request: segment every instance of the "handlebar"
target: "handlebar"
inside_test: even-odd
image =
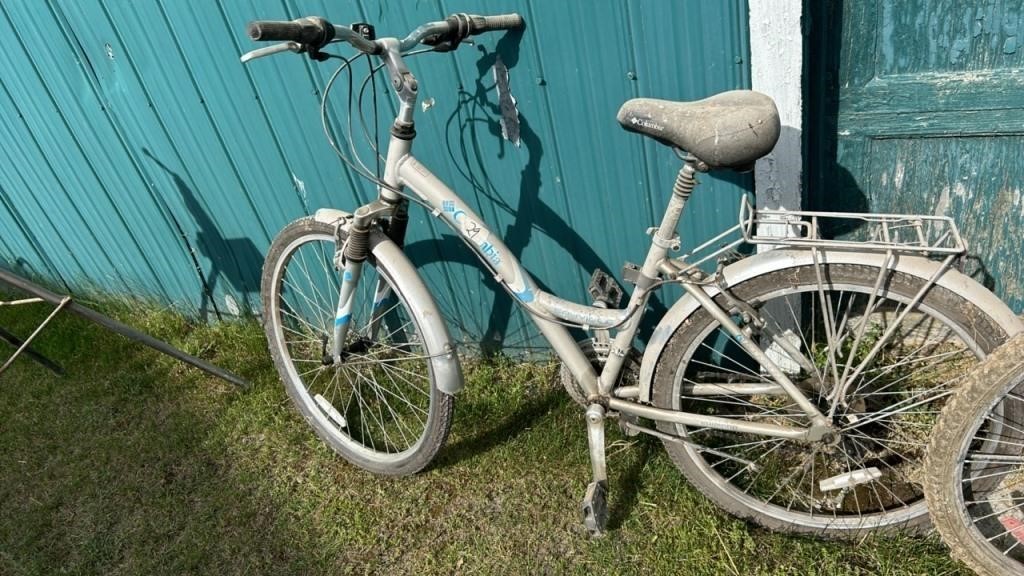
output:
[[[315,52],[335,40],[347,41],[359,51],[370,54],[380,54],[384,49],[383,44],[366,38],[347,26],[337,26],[320,17],[306,17],[291,21],[254,21],[247,24],[247,35],[254,41],[282,41],[298,43],[306,47],[306,51]],[[439,51],[453,50],[465,37],[492,31],[521,29],[524,25],[524,19],[517,14],[486,16],[463,14],[452,14],[443,21],[431,22],[418,27],[398,44],[400,52],[405,52],[422,43],[433,46]],[[249,59],[289,50],[295,51],[293,47],[283,48],[251,52]]]
[[[488,16],[466,15],[470,22],[470,34],[478,34],[492,31],[521,29],[524,25],[524,19],[518,14],[512,13],[510,14]]]
[[[247,35],[252,39],[258,41],[266,40],[270,41],[275,40],[293,41],[303,44],[309,44],[323,46],[332,40],[335,32],[333,27],[324,18],[308,17],[290,21],[252,21],[247,26]]]
[[[281,40],[294,42],[317,49],[321,48],[336,39],[346,41],[353,45],[357,49],[368,54],[378,54],[382,49],[374,42],[365,38],[346,26],[336,26],[321,17],[307,17],[291,21],[252,21],[247,26],[247,34],[252,40],[261,41]]]

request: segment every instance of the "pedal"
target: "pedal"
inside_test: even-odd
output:
[[[608,514],[606,497],[607,493],[606,482],[603,481],[589,483],[581,506],[584,525],[592,537],[598,537],[603,535],[607,524]]]
[[[623,295],[623,290],[611,276],[605,272],[599,269],[595,269],[592,275],[588,288],[588,292],[595,305],[600,303],[609,308],[618,308]]]

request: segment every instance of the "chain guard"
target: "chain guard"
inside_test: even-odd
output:
[[[580,348],[590,361],[595,370],[600,373],[607,359],[609,352],[609,345],[599,343],[592,339],[588,339],[578,342]],[[619,376],[618,386],[633,386],[638,384],[639,379],[641,355],[636,349],[631,349],[627,357]],[[560,381],[567,392],[574,402],[583,407],[587,407],[586,393],[566,365],[562,362],[560,370]]]

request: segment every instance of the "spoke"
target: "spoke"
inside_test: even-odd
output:
[[[1013,526],[993,536],[986,538],[987,542],[991,543],[998,538],[1000,538],[1007,535],[1021,530],[1020,526]]]
[[[753,403],[741,397],[733,395],[722,395],[722,397],[730,399],[731,401],[723,400],[718,397],[712,396],[700,396],[702,402],[709,404],[728,406],[747,407],[755,409],[761,412],[760,414],[720,414],[717,416],[742,418],[757,417],[775,417],[784,419],[793,424],[799,425],[803,425],[802,421],[793,419],[807,416],[801,412],[781,412],[784,408],[792,407],[792,403],[784,407],[774,408],[767,406]],[[683,380],[692,384],[697,384],[687,379]]]
[[[727,370],[733,374],[750,376],[764,383],[774,383],[774,381],[765,377],[761,374],[752,370],[723,351],[716,350],[715,348],[707,344],[707,338],[701,342],[700,346],[710,351],[713,356],[718,356],[730,362],[740,370],[731,370],[724,366],[719,366],[696,360],[691,359],[690,362],[696,365],[706,366],[713,369]],[[725,335],[729,343],[737,343],[723,330],[719,329],[721,334]]]
[[[845,461],[847,474],[852,474],[853,470],[860,469],[858,463],[854,460],[850,456],[845,449],[840,449],[840,453]],[[863,516],[863,510],[859,498],[858,492],[855,487],[852,492],[857,514],[859,516]],[[841,492],[842,499],[837,501],[840,507],[846,499],[845,493]],[[876,489],[872,485],[872,489],[875,493],[876,498],[880,501],[881,499]],[[833,515],[837,515],[835,508],[839,506],[833,506]]]
[[[862,374],[874,372],[882,370],[889,370],[892,368],[925,362],[931,362],[948,356],[952,356],[969,352],[966,347],[960,349],[947,352],[940,352],[931,356],[919,357],[915,357],[902,360],[886,367],[878,367],[864,370]],[[934,342],[927,342],[915,350],[916,352],[931,344],[934,347],[938,347],[940,343]]]
[[[971,516],[972,523],[977,524],[977,523],[992,517],[1004,514],[1012,510],[1024,507],[1024,502],[1019,503],[1004,509],[994,511],[979,517]],[[1004,502],[1010,498],[1005,499],[989,501],[991,502],[989,503]]]
[[[898,496],[888,488],[885,483],[878,482],[877,480],[873,480],[868,483],[874,488],[875,485],[879,485],[894,498],[905,508],[908,504],[903,499]],[[878,459],[885,467],[891,470],[896,479],[906,478],[905,473],[897,469],[886,461],[885,459]],[[861,449],[866,451],[866,447],[855,438],[850,438],[854,443],[858,445]],[[879,504],[884,508],[880,496],[879,498]],[[906,463],[911,461],[904,459]]]
[[[382,394],[383,390],[375,381],[371,380],[364,375],[358,374],[359,378],[360,377],[372,387],[379,402],[383,404],[394,422],[399,433],[402,437],[406,446],[409,446],[408,438],[402,428],[401,421],[398,416],[392,408],[390,404]],[[390,442],[392,447],[398,448],[398,446],[389,436],[387,432],[387,428],[383,421],[384,419],[383,415],[378,405],[378,412],[380,416],[381,431],[384,436],[385,442]]]
[[[1007,428],[1015,432],[1019,432],[1021,435],[1021,437],[1024,437],[1024,429],[1014,426],[1010,424],[1006,423],[1005,419],[997,421],[989,414],[985,415],[985,420],[986,420]]]
[[[1006,502],[1009,499],[1005,497],[1000,497],[998,498],[988,498],[977,500],[966,500],[964,503],[968,505],[974,505],[1002,503]],[[1024,505],[1024,503],[1020,504],[1017,506]]]
[[[794,471],[787,475],[783,481],[777,483],[775,491],[764,500],[767,502],[773,502],[775,498],[783,489],[788,487],[799,471],[800,475],[797,484],[798,488],[801,483],[802,485],[802,480],[806,474],[810,463],[817,456],[818,446],[813,446],[809,455],[805,454],[799,467],[794,467]],[[790,500],[786,509],[790,509],[795,498],[795,494]]]
[[[404,396],[400,396],[395,392],[384,386],[374,381],[375,386],[379,387],[381,391],[391,395],[404,403],[413,409],[425,415],[429,414],[426,410],[412,403]],[[423,395],[427,395],[423,391],[417,388],[411,383],[403,377],[398,376],[404,381]]]
[[[876,376],[869,381],[862,382],[862,383],[850,396],[856,396],[860,390],[873,383],[890,372],[894,368],[934,359],[945,354],[961,354],[966,350],[958,350],[954,352],[940,354],[932,357],[928,357],[913,361],[902,361],[889,366],[887,370]],[[906,380],[915,374],[907,374],[887,384],[874,393],[890,388],[895,384]],[[945,386],[953,386],[957,379],[955,378]],[[950,372],[957,370],[957,367],[951,367],[947,370]],[[946,374],[940,374],[936,376],[941,376]],[[963,378],[961,373],[960,378]]]
[[[965,464],[975,464],[990,463],[1006,465],[1024,465],[1024,455],[1018,456],[999,456],[993,455],[988,459],[984,458],[978,459],[972,458],[963,460]]]
[[[309,374],[323,372],[324,370],[324,366],[316,366],[310,369],[305,371],[298,374],[300,378]]]
[[[759,459],[763,460],[785,444],[781,441],[760,456]],[[738,471],[727,479],[727,482],[731,483],[738,476],[748,469],[746,467],[741,467],[739,471]],[[742,491],[747,494],[753,486],[753,482],[759,477],[761,472],[758,472],[758,475],[748,483],[747,488]],[[759,466],[763,472],[764,467],[762,466]]]
[[[310,324],[304,319],[288,311],[282,309],[281,311],[284,315],[293,317],[301,323],[308,327],[312,333],[316,334],[318,333],[327,334],[326,330],[322,328],[317,328]]]
[[[397,300],[391,307],[377,315],[378,321],[381,322],[386,322],[387,315],[390,314],[401,305],[401,301]],[[365,336],[369,336],[368,332],[370,328],[370,324],[368,323],[359,330]],[[391,337],[397,330],[383,336],[378,335],[377,339],[381,340],[385,340]],[[371,306],[371,317],[373,317],[372,310],[373,300],[370,298]],[[413,322],[411,320],[404,325],[400,329]]]
[[[330,244],[318,243],[316,248],[319,253],[316,259],[322,270],[324,278],[328,281],[329,286],[324,289],[330,289],[331,293],[322,295],[319,285],[311,276],[308,272],[308,267],[306,267],[305,256],[303,255],[302,265],[307,272],[307,276],[311,281],[312,288],[315,296],[321,299],[327,306],[327,308],[320,308],[325,315],[325,319],[332,321],[335,315],[336,298],[332,300],[329,296],[332,294],[340,294],[340,285],[338,281],[338,271],[334,268],[333,259],[335,249],[335,245],[332,241]]]
[[[898,444],[908,446],[922,448],[928,444],[924,442],[912,442],[890,439],[882,440],[876,437],[872,437],[860,434],[855,434],[848,432],[847,435],[877,444],[882,447],[883,450],[887,450],[895,454],[904,460],[909,461],[911,460],[889,446],[891,444]]]
[[[840,382],[835,355],[837,340],[837,335],[835,331],[835,317],[832,308],[830,299],[826,297],[825,290],[821,275],[821,266],[817,250],[812,249],[814,257],[814,263],[818,294],[822,310],[821,311],[822,317],[825,324],[825,328],[828,354],[828,360],[825,368],[831,368],[832,375],[835,382]]]
[[[722,450],[722,451],[735,448],[748,448],[765,444],[785,442],[786,440],[782,438],[775,438],[773,437],[755,441],[732,444],[724,446],[716,447],[717,450]],[[709,430],[708,428],[703,430]],[[690,433],[695,434],[696,432]]]
[[[898,410],[893,409],[922,396],[921,395],[941,387],[941,385],[906,399],[893,405],[890,410],[879,411],[863,420],[841,429],[842,432],[860,427],[877,421],[895,414],[901,414],[911,409],[937,400],[950,395],[954,392],[947,390],[927,399],[905,406]]]
[[[300,252],[302,247],[298,247],[293,255],[292,261],[297,261],[294,257],[297,253],[299,257],[297,263],[303,273],[304,273],[309,285],[314,292],[316,296],[320,298],[322,302],[326,302],[330,303],[320,292],[318,287],[309,272],[309,268],[305,259],[305,252]],[[324,309],[311,300],[305,293],[296,286],[292,285],[293,289],[297,291],[300,295],[310,303],[317,315],[319,321],[323,324],[327,318],[333,318],[334,315],[332,309]],[[283,284],[290,284],[287,279],[283,279]],[[317,249],[320,247],[318,243]]]
[[[1020,447],[1024,447],[1024,443],[1007,441],[1008,440],[997,439],[997,437],[988,437],[983,438],[979,438],[980,441],[986,442],[990,442],[1009,446]]]
[[[428,360],[445,355],[441,353],[433,355],[411,355],[406,357],[394,358],[384,358],[372,359],[368,356],[351,353],[349,354],[354,357],[367,358],[366,360],[361,360],[354,362],[345,361],[342,365],[344,367],[349,367],[371,365],[375,365],[404,362],[416,360]],[[311,362],[314,360],[308,360]]]
[[[1001,554],[1008,557],[1009,553],[1022,544],[1018,534],[1014,534],[1015,537],[1013,545],[1008,548]],[[1019,531],[1019,528],[1014,529]]]
[[[800,297],[799,293],[783,297],[788,309],[795,328],[795,332],[799,335],[805,350],[809,353],[813,353],[813,347],[808,343],[804,332],[801,328],[801,322],[796,316],[795,311],[792,306],[791,299],[792,296]],[[824,376],[812,360],[811,364],[814,369],[816,378],[820,382],[824,382]],[[781,324],[776,320],[777,327],[782,330]],[[823,392],[819,391],[819,400]]]
[[[291,289],[292,294],[296,295],[306,302],[307,306],[316,317],[317,322],[322,325],[326,326],[328,317],[333,318],[333,313],[328,313],[294,284],[285,278],[282,282],[283,287]],[[295,309],[296,307],[289,303],[289,308]]]
[[[1015,473],[1019,470],[1014,468],[1009,470],[987,474],[972,475],[970,478],[965,478],[961,480],[961,483],[966,483],[984,479],[993,478],[1010,474]]]
[[[425,375],[415,373],[410,371],[403,368],[399,368],[398,366],[388,365],[387,364],[387,368],[392,370],[396,370],[418,378],[421,378],[429,382],[429,377]],[[410,381],[410,385],[414,386]]]
[[[387,433],[386,426],[384,422],[384,417],[380,407],[380,403],[377,403],[376,409],[377,409],[376,420],[383,435],[382,441],[383,441],[386,448],[390,442],[390,446],[396,446]],[[376,385],[361,374],[356,371],[355,376],[370,386],[375,396],[386,405],[388,404],[381,397]],[[366,407],[370,408],[368,402]],[[371,417],[373,414],[372,409],[371,411]]]

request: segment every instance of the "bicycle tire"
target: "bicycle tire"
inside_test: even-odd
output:
[[[364,264],[345,349],[345,359],[339,364],[325,364],[332,338],[340,275],[334,264],[336,243],[345,241],[345,231],[311,218],[304,218],[287,225],[274,240],[265,261],[261,285],[265,330],[274,363],[293,403],[323,441],[349,462],[372,472],[385,475],[410,475],[427,466],[447,439],[453,415],[453,397],[439,390],[430,359],[451,353],[429,338],[422,338],[426,322],[440,318],[433,307],[406,297],[398,263],[378,249],[383,236],[371,234],[371,255]],[[378,278],[390,288],[390,296],[377,302],[381,320],[376,335],[371,334],[369,324]]]
[[[1024,514],[1020,513],[1024,497],[1018,492],[1024,489],[1024,357],[1024,336],[1016,336],[971,371],[958,393],[944,410],[935,428],[925,465],[925,493],[935,526],[954,556],[980,575],[1024,574]],[[1011,463],[986,460],[986,455],[990,459],[995,455],[1018,460]]]
[[[863,372],[845,396],[846,407],[826,398],[845,375],[851,377],[868,352],[855,339],[838,338],[844,326],[855,336],[854,326],[870,326],[877,343],[885,329],[873,327],[876,321],[892,323],[925,283],[921,278],[888,270],[873,303],[870,298],[881,269],[869,265],[823,264],[800,266],[766,273],[729,287],[730,294],[762,312],[787,306],[793,319],[768,318],[777,333],[788,325],[805,354],[810,349],[815,371],[820,368],[819,390],[812,399],[825,414],[835,404],[835,423],[845,432],[833,448],[825,449],[735,432],[688,429],[683,425],[660,424],[661,430],[687,438],[688,442],[664,441],[667,452],[686,479],[724,510],[774,530],[836,538],[856,538],[871,530],[898,528],[915,533],[929,526],[927,511],[917,476],[935,413],[955,380],[940,370],[920,385],[902,372],[915,369],[915,352],[940,352],[952,367],[974,364],[1008,337],[997,321],[959,295],[935,284],[898,327],[877,358],[891,363],[875,372]],[[654,374],[654,403],[660,407],[708,413],[736,418],[807,426],[808,418],[785,396],[786,405],[778,405],[780,396],[688,396],[684,393],[694,382],[720,381],[722,366],[733,364],[740,380],[770,383],[743,350],[715,349],[715,345],[731,344],[708,311],[698,310],[682,323],[668,343]],[[832,323],[837,332],[832,360],[819,338],[826,325],[821,310],[832,310]],[[731,314],[740,314],[721,293],[714,300]],[[813,390],[805,370],[798,384]],[[763,450],[763,461],[753,459]]]

